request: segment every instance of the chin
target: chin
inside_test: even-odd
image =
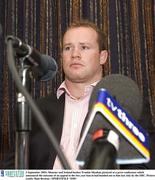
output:
[[[78,77],[71,77],[66,79],[68,79],[68,80],[74,83],[80,83],[84,82],[84,78]]]

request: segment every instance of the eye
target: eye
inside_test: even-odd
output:
[[[66,46],[62,49],[65,51],[68,51],[72,48],[70,46]]]
[[[83,50],[90,49],[89,46],[84,45],[80,47],[82,48],[81,49]]]

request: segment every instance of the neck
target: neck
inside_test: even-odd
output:
[[[66,84],[66,85],[68,89],[72,96],[76,97],[78,99],[82,97],[83,96],[86,85],[81,83],[74,83],[66,81],[65,80]]]
[[[82,97],[84,95],[85,87],[99,80],[96,80],[92,82],[86,83],[72,82],[67,79],[65,79],[65,82],[68,89],[72,96],[76,97],[78,99]]]

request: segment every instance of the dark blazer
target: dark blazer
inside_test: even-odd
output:
[[[30,141],[30,155],[29,166],[31,170],[31,168],[38,169],[44,169],[49,168],[50,170],[53,166],[56,156],[56,152],[48,138],[46,134],[40,126],[36,120],[36,118],[32,118],[32,129]],[[37,104],[43,114],[55,136],[57,138],[58,142],[60,142],[62,131],[63,119],[64,113],[65,95],[62,95],[58,100],[55,95],[51,95],[44,98],[38,99]]]
[[[35,117],[32,116],[32,130],[30,134],[30,150],[29,155],[30,153],[29,162],[29,168],[32,169],[52,169],[56,156],[56,152],[48,138],[46,134],[38,123]],[[48,96],[40,99],[36,101],[39,108],[43,114],[49,125],[49,126],[55,135],[58,141],[59,142],[60,142],[62,131],[63,120],[64,112],[65,97],[63,94],[58,101],[55,95],[50,95]],[[146,164],[134,165],[124,165],[119,168],[124,169],[143,169],[147,168],[151,169],[155,168],[155,158],[154,160],[155,154],[154,148],[155,146],[155,139],[155,134],[154,137],[151,141],[151,159],[150,163]],[[6,169],[10,168],[14,168],[14,150],[13,152],[9,154],[3,163],[3,168]]]

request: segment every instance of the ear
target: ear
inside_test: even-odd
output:
[[[102,65],[106,63],[108,56],[108,51],[106,50],[102,50],[100,53],[100,64]]]

